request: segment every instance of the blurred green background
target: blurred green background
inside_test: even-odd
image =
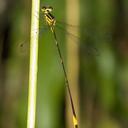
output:
[[[78,36],[74,36],[61,30],[57,29],[57,34],[65,64],[66,64],[68,58],[66,40],[66,35],[70,36],[75,44],[79,46],[78,60],[75,61],[79,63],[78,80],[78,89],[70,90],[75,93],[80,95],[73,95],[73,100],[78,99],[80,104],[75,104],[75,107],[79,106],[77,114],[79,113],[78,119],[80,124],[80,128],[127,128],[128,124],[128,50],[128,0],[113,0],[109,1],[97,0],[96,1],[90,0],[78,0],[79,12],[79,25],[75,26],[76,25],[71,26],[75,29],[79,26],[80,34],[79,42],[74,42]],[[29,64],[29,42],[31,11],[31,1],[19,0],[20,1],[12,0],[0,1],[0,77],[0,128],[21,128],[26,127],[27,121],[27,111]],[[67,105],[65,93],[66,90],[64,82],[64,77],[62,69],[56,49],[53,38],[49,30],[42,30],[42,22],[44,22],[41,15],[40,17],[40,30],[39,53],[39,62],[37,98],[36,128],[63,128],[68,127],[66,116],[67,111],[66,107]],[[55,16],[59,21],[66,22],[66,12],[67,6],[71,6],[71,13],[72,11],[72,5],[67,5],[69,0],[65,1],[53,0],[55,1],[46,0],[42,0],[40,5],[49,5],[54,8],[53,12]],[[66,24],[62,24],[65,31]],[[72,118],[70,121],[73,128]],[[75,0],[70,2],[74,4]],[[72,67],[74,64],[72,61]]]

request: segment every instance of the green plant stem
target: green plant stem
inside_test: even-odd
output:
[[[27,128],[33,128],[35,127],[35,123],[36,107],[36,96],[37,84],[37,80],[38,64],[38,35],[39,31],[38,33],[39,25],[39,13],[37,13],[36,17],[34,14],[36,13],[34,12],[39,12],[40,8],[39,9],[40,5],[40,0],[32,0],[32,4],[31,19],[31,30],[30,47],[30,59],[29,76],[29,80],[28,97],[28,107],[27,124]],[[37,30],[35,34],[34,31],[34,30]]]

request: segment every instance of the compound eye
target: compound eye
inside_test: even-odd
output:
[[[45,11],[43,10],[46,10],[46,8],[47,7],[43,6],[42,5],[41,10]]]

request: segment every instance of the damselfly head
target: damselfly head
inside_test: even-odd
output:
[[[52,12],[53,8],[50,6],[42,6],[41,11],[46,14],[50,12]]]

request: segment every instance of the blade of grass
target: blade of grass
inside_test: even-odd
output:
[[[40,5],[40,0],[32,0],[32,4],[31,19],[31,28],[30,49],[30,59],[29,76],[29,80],[28,97],[28,107],[27,124],[27,128],[33,128],[35,127],[35,123],[36,107],[36,96],[37,84],[37,80],[38,64],[38,33],[40,32],[36,31],[36,35],[33,30],[38,30],[39,26],[39,18],[36,18],[40,16],[39,15],[38,13],[36,17],[34,14],[34,12],[39,12],[40,8],[39,9]]]

